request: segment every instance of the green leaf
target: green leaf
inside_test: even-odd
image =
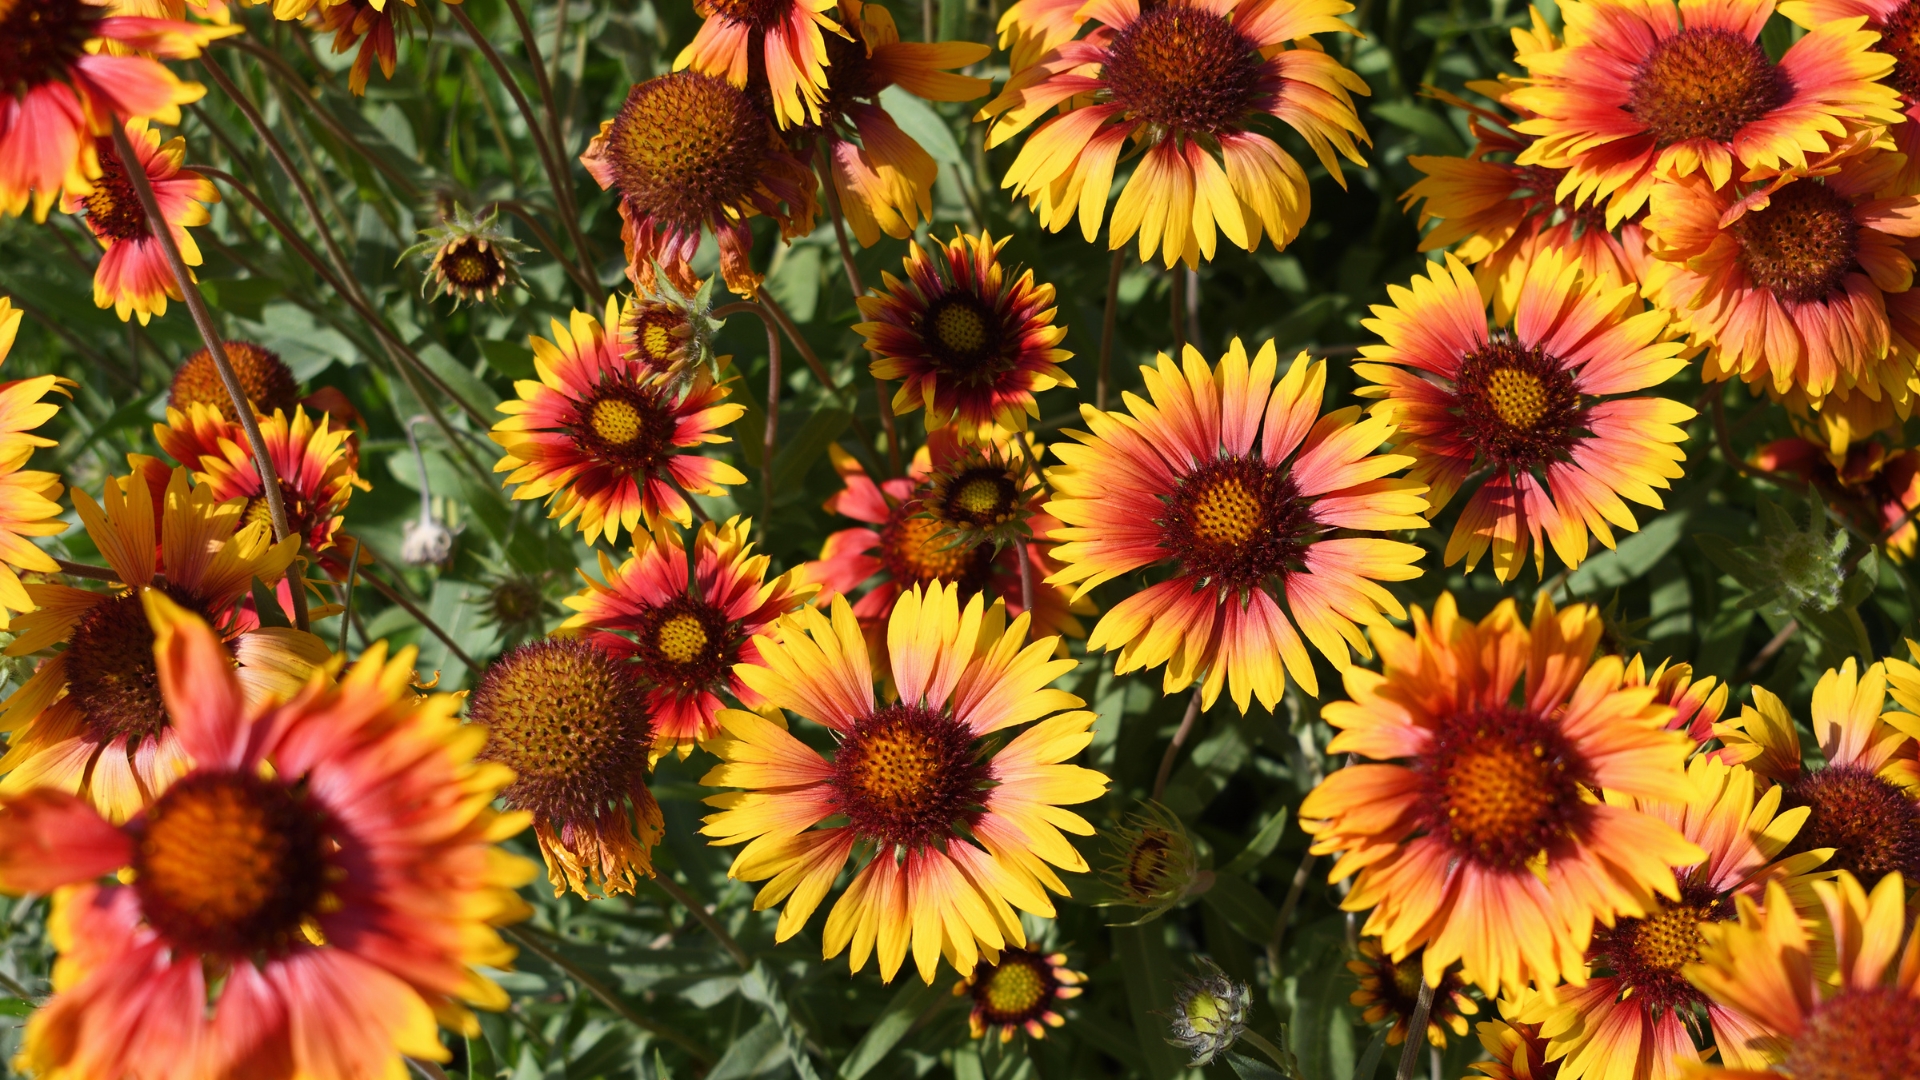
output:
[[[1278,808],[1238,855],[1222,869],[1222,873],[1240,875],[1251,871],[1273,852],[1284,832],[1288,817],[1288,807],[1283,804]]]
[[[1676,545],[1691,516],[1690,510],[1670,511],[1655,518],[1639,531],[1619,541],[1617,548],[1600,552],[1584,562],[1568,579],[1567,588],[1574,595],[1589,595],[1602,589],[1619,588],[1644,575]]]
[[[1237,875],[1224,871],[1218,871],[1212,886],[1202,897],[1204,903],[1211,907],[1237,932],[1250,941],[1264,944],[1270,940],[1278,920],[1278,911],[1259,890]]]
[[[1236,1052],[1228,1051],[1225,1057],[1235,1074],[1243,1080],[1287,1080],[1286,1075],[1269,1064]]]
[[[844,1059],[838,1073],[840,1080],[857,1080],[881,1062],[924,1014],[952,996],[940,985],[929,986],[916,979],[908,978],[886,1009]]]
[[[1112,930],[1114,946],[1121,962],[1130,1010],[1149,1080],[1169,1080],[1184,1071],[1184,1058],[1177,1049],[1166,1042],[1167,1020],[1161,1013],[1172,1005],[1176,977],[1164,937],[1164,925],[1156,923],[1142,927],[1117,927]]]
[[[269,586],[258,578],[254,578],[251,585],[251,591],[260,625],[264,627],[291,628],[292,624],[281,607],[275,588]]]
[[[1355,1080],[1372,1080],[1377,1071],[1386,1047],[1386,1041],[1393,1025],[1386,1025],[1381,1027],[1368,1044],[1356,1065],[1352,1075]]]
[[[1799,526],[1789,511],[1768,499],[1760,498],[1757,503],[1757,513],[1763,537],[1786,534],[1801,531]],[[1818,528],[1821,515],[1816,514],[1810,523],[1811,527]]]
[[[493,389],[444,349],[436,344],[429,343],[417,348],[416,352],[429,370],[468,403],[483,411],[490,410],[500,402],[500,397]],[[430,394],[436,389],[430,385],[425,388]]]
[[[1763,588],[1769,583],[1769,575],[1729,538],[1714,533],[1694,533],[1693,539],[1710,561],[1717,567],[1751,590]]]
[[[741,1080],[770,1075],[785,1068],[789,1057],[780,1026],[771,1016],[763,1016],[755,1026],[733,1040],[720,1060],[706,1076],[706,1080]]]
[[[816,410],[797,433],[790,438],[775,457],[773,480],[776,492],[787,490],[801,482],[810,468],[825,452],[827,447],[845,431],[852,419],[852,414],[843,409],[827,406]]]
[[[776,256],[768,275],[766,288],[797,324],[811,323],[817,312],[822,279],[823,253],[820,247],[807,243],[800,243],[793,247],[783,249]]]
[[[904,133],[920,144],[935,161],[952,166],[963,163],[962,151],[947,122],[927,103],[896,85],[890,85],[881,92],[879,102]]]
[[[15,997],[0,997],[0,1015],[15,1017],[24,1017],[31,1014],[34,1010],[34,1006],[31,1002]]]
[[[743,997],[761,1006],[777,1025],[791,1064],[800,1080],[821,1080],[806,1049],[804,1038],[786,1002],[782,989],[764,962],[757,962],[741,981],[740,988]]]
[[[537,378],[533,354],[524,339],[510,340],[484,340],[479,343],[480,351],[490,369],[510,379],[517,380],[529,380]]]
[[[1465,151],[1461,137],[1444,116],[1435,111],[1410,102],[1382,102],[1371,107],[1375,115],[1418,136],[1422,149],[1435,154],[1458,155]]]

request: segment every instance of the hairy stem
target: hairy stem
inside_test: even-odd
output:
[[[1180,750],[1189,737],[1200,712],[1203,687],[1197,687],[1190,699],[1182,720],[1159,765],[1150,798],[1157,802],[1161,798]]]
[[[752,958],[739,943],[698,899],[667,875],[661,873],[650,880],[688,911],[723,947],[742,970],[749,970],[753,965]]]
[[[1118,313],[1118,294],[1127,248],[1113,250],[1105,297],[1105,303],[1096,377],[1095,407],[1104,412],[1107,408],[1111,375],[1111,361],[1114,348]]]
[[[343,656],[347,654],[349,630],[353,621],[354,611],[355,586],[360,562],[360,540],[355,536],[348,566],[348,573],[344,589],[343,610],[337,652]]]
[[[1413,1013],[1409,1020],[1407,1035],[1396,1071],[1396,1080],[1411,1080],[1420,1056],[1420,1048],[1427,1043],[1426,1035],[1434,992],[1434,988],[1423,975]]]
[[[388,600],[404,609],[444,644],[452,655],[463,663],[469,671],[477,675],[482,669],[454,640],[450,635],[433,620],[414,602],[394,587],[370,572],[362,572],[361,576]]]

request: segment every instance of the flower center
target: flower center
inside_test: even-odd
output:
[[[1627,109],[1645,126],[1661,148],[1690,138],[1729,142],[1740,130],[1785,103],[1792,96],[1792,84],[1755,41],[1723,28],[1688,29],[1657,43],[1632,80]]]
[[[682,594],[659,606],[646,609],[631,627],[615,625],[615,629],[631,629],[635,635],[634,658],[644,679],[654,685],[681,691],[709,690],[726,677],[742,634],[723,612],[703,599]]]
[[[993,552],[991,543],[969,544],[952,535],[941,535],[945,523],[929,517],[917,516],[918,504],[907,504],[895,510],[893,519],[881,532],[881,558],[893,577],[905,585],[960,582],[969,594],[984,588],[990,575]]]
[[[624,798],[644,772],[652,733],[644,689],[633,666],[583,638],[556,638],[533,642],[509,652],[490,667],[469,703],[468,720],[487,729],[488,740],[480,756],[507,764],[517,777],[502,793],[507,805],[556,820],[585,821]]]
[[[1845,278],[1855,267],[1859,229],[1847,200],[1821,183],[1807,180],[1792,183],[1772,195],[1766,208],[1744,215],[1729,229],[1739,244],[1739,261],[1755,284],[1786,300],[1806,302],[1822,299],[1843,288]]]
[[[1573,378],[1558,360],[1537,347],[1525,346],[1503,333],[1496,333],[1483,347],[1463,357],[1455,381],[1456,406],[1467,441],[1496,465],[1526,468],[1559,459],[1571,448],[1582,412]]]
[[[106,14],[106,8],[72,0],[0,0],[0,95],[23,97],[28,91],[62,76],[71,64],[83,55],[86,41],[94,35],[94,24]]]
[[[1104,77],[1112,99],[1133,116],[1173,133],[1214,135],[1240,126],[1253,108],[1261,90],[1262,64],[1257,48],[1227,17],[1201,8],[1169,5],[1150,8],[1113,38],[1107,50]]]
[[[154,637],[138,594],[130,592],[97,602],[80,620],[69,637],[66,652],[68,695],[85,719],[92,739],[103,744],[124,738],[130,747],[160,734],[169,724],[167,709],[161,696],[153,653]]]
[[[83,199],[87,221],[96,235],[113,242],[125,242],[146,239],[151,235],[146,215],[111,139],[95,138],[101,175],[93,180],[94,188]]]
[[[629,335],[634,351],[634,358],[656,371],[665,371],[672,367],[677,359],[675,355],[685,335],[681,332],[686,326],[686,319],[676,311],[664,305],[650,305],[629,323]]]
[[[948,521],[964,523],[984,528],[1003,523],[1018,515],[1020,487],[1004,468],[978,467],[964,472],[948,485],[941,516]]]
[[[770,128],[745,93],[719,78],[683,70],[635,85],[608,130],[609,159],[618,189],[631,204],[655,219],[687,226],[710,221],[750,199],[759,183],[760,168],[771,147]]]
[[[1902,1080],[1920,1075],[1920,1000],[1893,987],[1845,990],[1816,1009],[1806,1029],[1795,1040],[1781,1068],[1795,1080]]]
[[[1906,0],[1888,16],[1880,29],[1881,39],[1874,47],[1876,51],[1893,56],[1895,60],[1894,70],[1887,78],[1887,82],[1910,100],[1920,98],[1920,4],[1912,0]]]
[[[709,639],[700,621],[690,614],[680,614],[664,622],[655,634],[655,644],[662,654],[676,663],[687,664],[698,658],[707,646]]]
[[[474,294],[503,284],[505,267],[497,252],[490,246],[473,237],[462,237],[448,248],[439,263],[450,285],[468,294]]]
[[[1890,872],[1898,871],[1911,881],[1920,875],[1920,805],[1893,783],[1854,765],[1837,765],[1806,772],[1787,786],[1782,805],[1811,807],[1811,814],[1787,850],[1794,853],[1819,848],[1834,848],[1834,853],[1822,869],[1848,869],[1869,889]]]
[[[935,300],[922,317],[921,335],[940,374],[976,386],[987,385],[1010,367],[1002,355],[1000,325],[997,316],[977,297],[965,292],[950,292]]]
[[[299,928],[323,910],[333,842],[328,838],[325,815],[298,789],[248,773],[191,773],[168,789],[138,823],[132,881],[147,921],[179,951],[218,955],[283,951],[303,940]]]
[[[1145,901],[1158,900],[1174,881],[1172,851],[1174,838],[1167,830],[1151,827],[1144,830],[1126,851],[1123,874],[1130,896]]]
[[[972,731],[946,714],[915,705],[892,705],[857,723],[841,742],[835,756],[833,785],[838,806],[857,833],[884,844],[880,857],[891,857],[890,847],[921,848],[949,834],[953,825],[977,810],[981,791],[991,780],[990,767],[977,762]]]
[[[636,440],[643,433],[643,416],[631,403],[617,398],[607,398],[596,402],[591,413],[591,422],[594,432],[603,440],[611,445],[623,446]]]
[[[1429,830],[1447,836],[1462,854],[1492,867],[1516,870],[1571,832],[1586,816],[1578,788],[1587,771],[1585,762],[1563,736],[1555,722],[1512,707],[1455,714],[1436,727],[1432,747],[1416,767],[1422,774]]]
[[[1059,985],[1050,966],[1042,956],[1027,950],[1010,949],[1003,952],[999,961],[985,978],[977,980],[971,989],[973,998],[984,1022],[989,1025],[1024,1025],[1027,1021],[1039,1019],[1053,1001]]]
[[[577,448],[583,453],[616,468],[636,473],[650,470],[664,461],[671,451],[675,421],[659,387],[643,385],[630,378],[606,378],[590,397],[576,406],[574,422],[570,425]]]
[[[763,31],[772,27],[793,9],[787,0],[707,0],[705,8],[727,19],[746,24],[755,30]]]
[[[1314,528],[1309,508],[1300,501],[1291,478],[1253,458],[1226,458],[1206,465],[1185,477],[1167,502],[1167,515],[1158,521],[1163,531],[1162,547],[1174,554],[1185,570],[1225,590],[1242,592],[1275,575],[1284,575],[1296,569]]]
[[[275,352],[255,343],[229,339],[222,344],[244,392],[258,413],[270,416],[275,410],[292,413],[299,399],[298,385],[291,371]],[[232,400],[209,353],[203,348],[190,356],[175,372],[170,389],[169,405],[184,412],[196,403],[213,406],[228,420],[236,420]],[[183,463],[196,468],[198,463]]]
[[[826,47],[830,77],[821,111],[823,123],[831,123],[834,119],[844,117],[850,109],[861,101],[874,99],[891,80],[878,78],[857,20],[849,26],[853,41],[826,31],[821,35]]]

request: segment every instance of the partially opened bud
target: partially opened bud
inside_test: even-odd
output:
[[[1191,1052],[1190,1067],[1205,1066],[1234,1045],[1245,1031],[1251,1008],[1251,997],[1248,985],[1231,980],[1213,962],[1202,957],[1200,974],[1189,979],[1177,989],[1173,1011],[1169,1015],[1172,1028],[1167,1042]]]

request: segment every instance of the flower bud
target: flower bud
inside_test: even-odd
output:
[[[1108,835],[1109,847],[1101,873],[1110,890],[1110,896],[1100,902],[1101,906],[1125,906],[1147,909],[1146,913],[1129,926],[1152,921],[1172,908],[1207,891],[1215,879],[1211,871],[1202,868],[1189,835],[1178,818],[1160,804],[1148,802],[1118,830]]]
[[[1251,1009],[1251,995],[1248,985],[1231,980],[1212,961],[1201,958],[1201,974],[1184,981],[1176,992],[1168,1042],[1191,1052],[1190,1067],[1204,1067],[1234,1045],[1244,1032]]]

